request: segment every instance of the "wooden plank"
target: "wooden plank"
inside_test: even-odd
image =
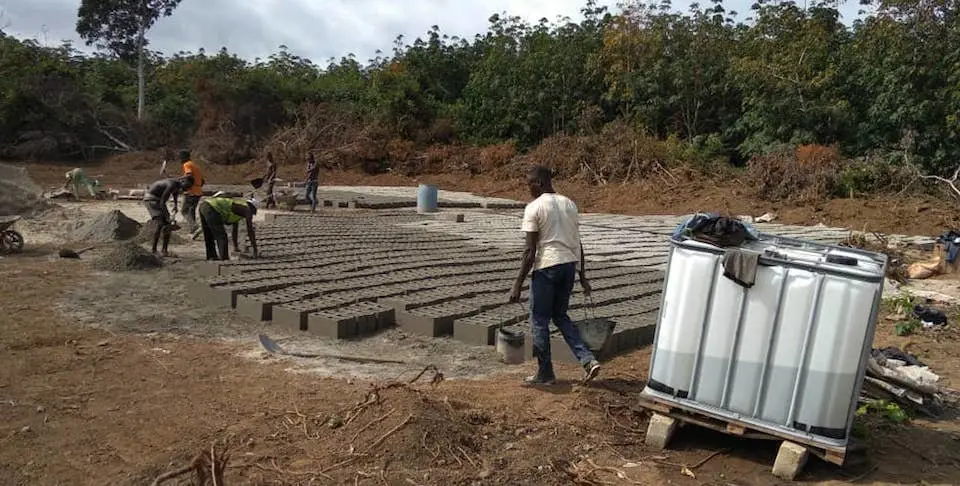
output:
[[[802,437],[795,437],[773,429],[760,428],[748,423],[714,414],[685,405],[668,401],[656,396],[642,395],[640,399],[640,405],[646,408],[682,421],[739,437],[766,440],[783,440],[799,443],[809,448],[812,453],[828,462],[838,465],[842,465],[847,452],[847,448],[830,446],[818,443]]]

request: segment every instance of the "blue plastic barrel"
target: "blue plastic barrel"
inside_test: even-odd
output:
[[[438,209],[438,190],[437,186],[429,184],[421,184],[418,186],[417,197],[417,212],[420,213],[436,212]]]

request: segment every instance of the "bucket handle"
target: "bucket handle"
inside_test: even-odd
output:
[[[583,307],[584,320],[596,319],[595,304],[592,295],[584,295],[584,302]]]

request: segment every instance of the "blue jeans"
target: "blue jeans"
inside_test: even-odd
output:
[[[580,364],[585,366],[595,358],[583,341],[577,328],[573,323],[568,314],[569,303],[575,280],[576,264],[571,262],[533,271],[530,289],[531,327],[534,355],[538,361],[538,376],[542,379],[556,379],[552,365],[549,324],[552,320]]]
[[[318,181],[314,180],[306,181],[306,198],[310,204],[311,210],[315,210],[318,203],[317,199]]]

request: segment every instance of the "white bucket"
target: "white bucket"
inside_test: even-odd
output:
[[[496,349],[503,362],[507,364],[519,364],[523,363],[525,359],[524,354],[524,334],[521,332],[511,332],[500,328],[497,333],[496,344]]]

